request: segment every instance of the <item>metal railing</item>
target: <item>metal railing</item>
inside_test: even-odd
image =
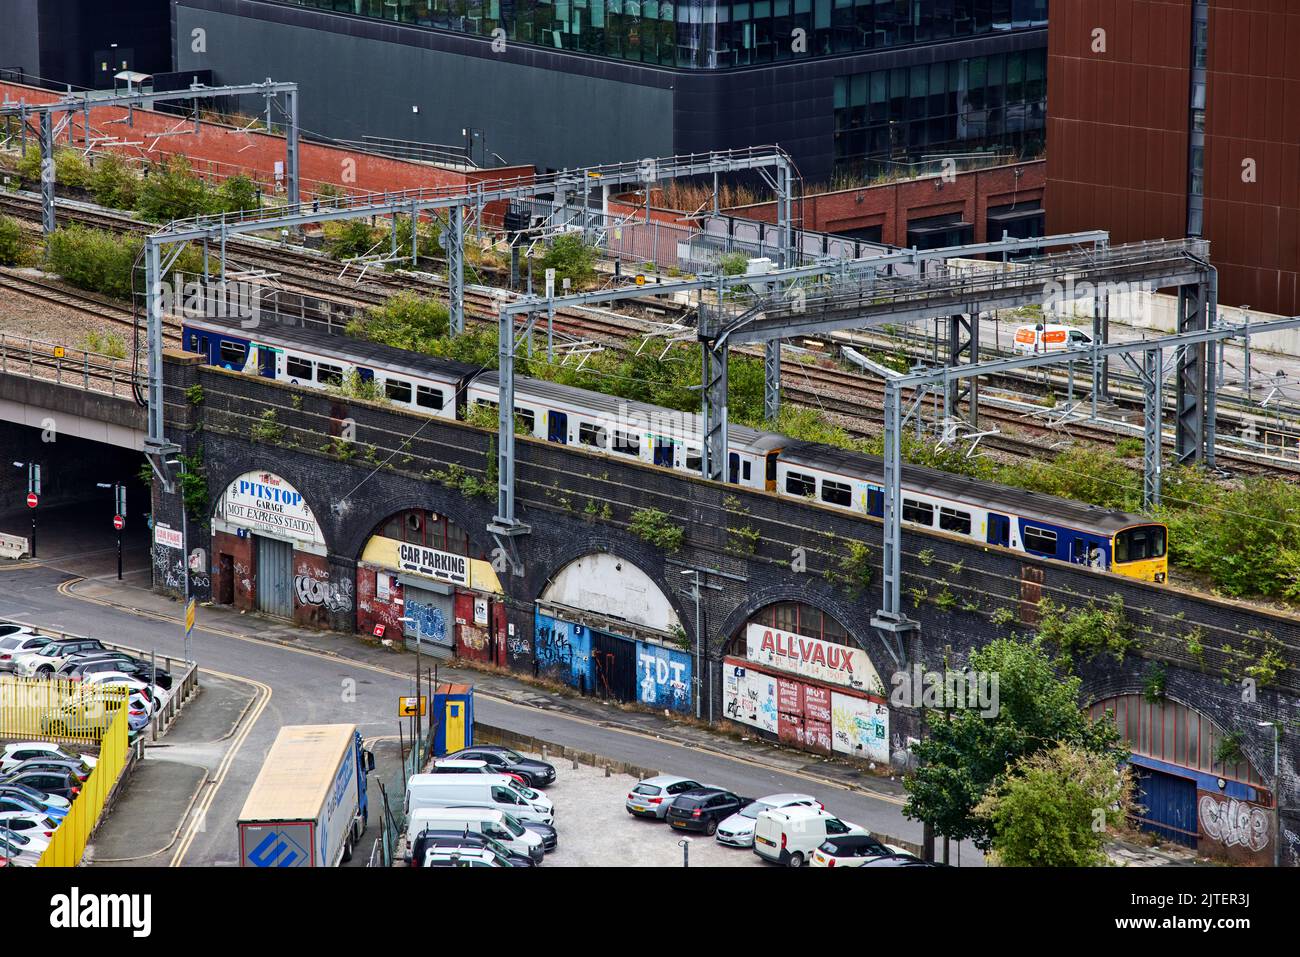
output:
[[[53,342],[0,333],[0,373],[22,375],[127,398],[133,397],[133,385],[144,385],[144,376],[133,371],[131,361],[88,351],[68,348]]]

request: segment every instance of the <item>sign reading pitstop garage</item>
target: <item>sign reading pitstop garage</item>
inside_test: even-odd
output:
[[[268,472],[249,472],[234,480],[227,489],[218,508],[217,519],[230,526],[246,529],[254,533],[299,544],[308,544],[323,547],[325,543],[319,526],[302,496],[294,487],[278,476]]]

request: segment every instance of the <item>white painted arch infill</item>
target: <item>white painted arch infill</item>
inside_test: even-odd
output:
[[[584,611],[592,615],[664,633],[672,633],[682,626],[671,603],[653,580],[634,564],[610,553],[592,553],[570,562],[549,581],[539,600],[543,603]]]
[[[214,532],[221,531],[234,534],[249,533],[289,543],[300,551],[323,555],[327,552],[322,531],[312,511],[299,491],[280,476],[264,470],[253,470],[240,475],[227,486],[214,511],[212,526]]]

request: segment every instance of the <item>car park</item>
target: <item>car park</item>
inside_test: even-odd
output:
[[[735,814],[728,817],[719,824],[715,836],[719,843],[737,847],[749,848],[753,847],[755,822],[762,811],[795,806],[814,806],[821,809],[825,806],[813,796],[799,793],[781,793],[758,798]]]
[[[661,820],[665,820],[669,809],[677,795],[703,786],[693,779],[669,775],[658,775],[638,782],[627,795],[625,807],[629,814]]]
[[[801,806],[761,811],[756,821],[753,852],[765,860],[793,867],[803,866],[813,852],[829,838],[843,835],[867,833],[864,828],[841,820],[833,814],[819,808]]]
[[[869,833],[836,835],[827,839],[814,851],[809,859],[810,866],[819,867],[859,867],[873,859],[892,856],[896,854],[907,854],[903,849],[885,845]]]
[[[452,831],[469,834],[481,834],[500,844],[512,854],[529,858],[538,864],[546,853],[542,836],[529,830],[506,812],[481,808],[426,808],[410,813],[407,827],[408,841],[414,846],[416,836],[426,831]]]
[[[677,795],[667,813],[668,823],[674,828],[714,835],[721,821],[737,813],[753,802],[753,798],[741,797],[732,792],[717,788],[697,788]]]
[[[52,837],[60,822],[38,813],[16,812],[0,812],[0,827],[23,835],[30,831],[35,836],[43,837],[47,839]]]
[[[417,862],[424,860],[430,850],[482,849],[493,853],[498,859],[508,862],[509,866],[530,867],[538,863],[529,855],[516,853],[492,838],[481,833],[469,832],[463,829],[430,830],[421,831],[411,846],[411,858],[412,866],[419,866]]]
[[[118,651],[109,651],[101,654],[93,653],[68,659],[54,676],[71,680],[84,680],[87,676],[99,673],[121,674],[144,685],[154,685],[167,690],[171,685],[171,674],[162,668],[156,669],[148,662],[126,653]]]
[[[15,661],[20,655],[35,652],[52,640],[48,637],[34,633],[27,629],[16,630],[0,638],[0,673],[13,673],[15,668]]]
[[[33,866],[50,843],[50,839],[34,833],[26,834],[0,827],[0,854],[12,860],[16,858],[23,864]]]
[[[6,744],[0,751],[0,775],[10,772],[23,762],[37,758],[68,760],[80,760],[93,769],[97,761],[97,757],[75,754],[65,750],[58,744],[50,742],[40,742],[30,741]]]
[[[477,745],[446,756],[448,760],[482,760],[494,768],[496,772],[522,776],[526,785],[533,788],[542,788],[556,781],[556,769],[550,763],[525,757],[510,748],[494,745]]]
[[[443,774],[462,774],[469,773],[492,774],[502,774],[512,780],[517,784],[527,786],[528,782],[522,775],[498,771],[486,762],[481,760],[464,760],[442,759],[437,761],[424,773]]]
[[[53,795],[65,798],[70,801],[80,793],[81,783],[73,772],[65,768],[34,769],[22,770],[0,778],[0,785],[23,785]]]
[[[52,640],[34,651],[24,653],[15,657],[14,664],[14,673],[23,677],[48,677],[53,675],[69,658],[91,652],[106,650],[100,641],[96,639],[79,638],[80,639]]]
[[[78,757],[70,759],[65,759],[49,757],[38,757],[22,762],[9,773],[16,774],[34,770],[66,770],[75,776],[79,782],[84,782],[92,772],[92,768]]]

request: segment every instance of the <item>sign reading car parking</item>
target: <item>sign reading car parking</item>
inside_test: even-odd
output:
[[[416,696],[400,696],[398,700],[398,717],[412,717],[417,715],[424,716],[426,713],[427,697],[422,695],[417,698]]]

